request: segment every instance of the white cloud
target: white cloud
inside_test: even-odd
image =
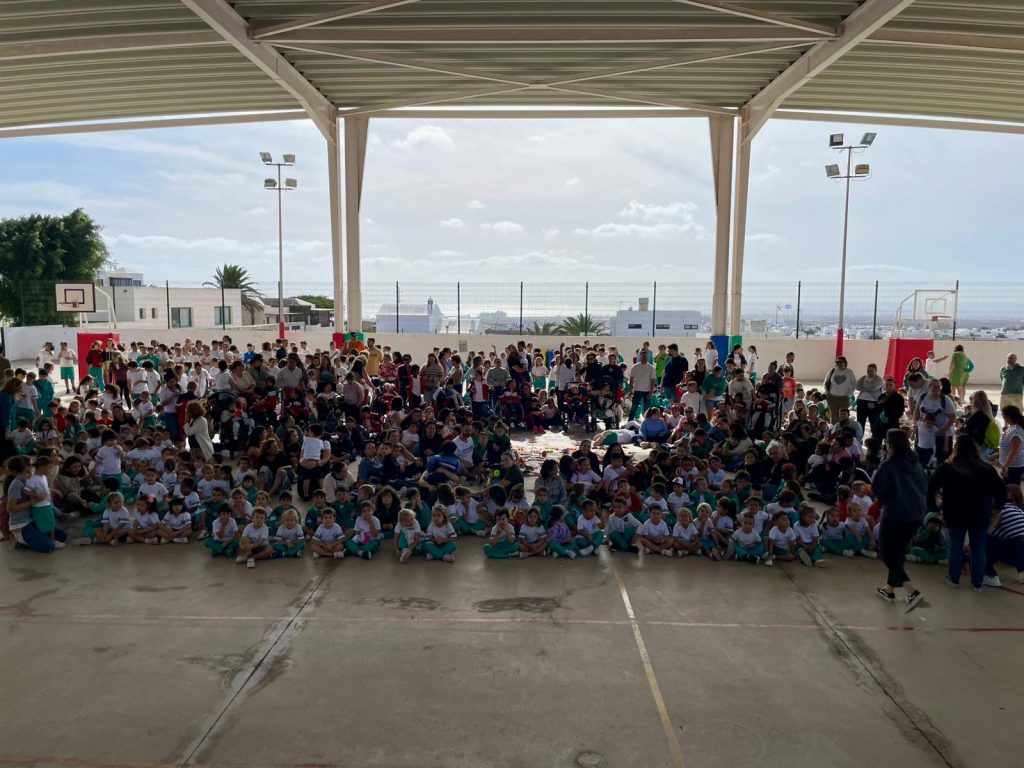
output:
[[[430,252],[430,256],[433,257],[447,259],[461,257],[463,254],[457,251],[443,249]]]
[[[691,202],[676,202],[666,205],[642,203],[634,199],[629,202],[624,209],[619,212],[619,216],[630,219],[655,220],[670,218],[692,219],[693,216],[700,207]]]
[[[485,223],[481,225],[483,228],[490,229],[501,234],[507,234],[520,233],[524,232],[524,227],[517,223],[505,220],[492,223]]]
[[[556,227],[550,227],[543,230],[544,237],[550,237],[557,236],[562,231]]]
[[[575,176],[567,180],[566,180],[563,186],[564,189],[568,189],[577,186],[581,183],[579,178]]]
[[[415,128],[404,137],[393,141],[392,146],[404,150],[417,148],[423,146],[431,146],[444,149],[452,149],[456,145],[449,131],[439,126],[431,125],[423,125]]]
[[[479,200],[474,199],[469,201],[464,206],[469,209],[477,210],[485,208],[485,204]]]
[[[761,242],[770,245],[774,245],[782,243],[784,239],[781,235],[774,233],[756,233],[758,234],[746,235],[746,242]]]
[[[590,234],[600,237],[627,237],[634,236],[644,238],[663,238],[685,233],[690,233],[700,236],[706,235],[707,231],[704,227],[694,222],[679,223],[665,222],[654,224],[608,222],[600,225],[592,230],[580,229],[574,230],[575,234]]]
[[[443,220],[439,223],[440,226],[450,228],[460,228],[464,227],[465,223],[462,219],[458,218],[451,218]]]

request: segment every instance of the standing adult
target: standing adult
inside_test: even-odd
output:
[[[879,399],[874,420],[871,421],[872,435],[880,438],[888,428],[898,428],[906,409],[906,403],[904,398],[897,388],[895,381],[892,377],[886,377],[883,392]]]
[[[655,367],[649,361],[649,350],[643,348],[639,354],[637,363],[630,370],[628,376],[632,400],[632,405],[628,420],[633,420],[638,413],[643,413],[647,410],[652,389],[654,385],[656,373]]]
[[[953,391],[962,403],[966,398],[966,387],[971,373],[974,367],[973,363],[966,355],[963,345],[957,344],[950,358],[949,369],[947,377]]]
[[[1014,406],[1019,409],[1024,409],[1024,367],[1017,362],[1017,355],[1010,353],[1006,359],[1006,365],[1001,368],[1000,373],[1001,386],[999,407],[1000,411],[1009,406]]]
[[[856,419],[863,430],[866,423],[870,421],[872,434],[876,436],[881,432],[877,426],[877,420],[879,407],[878,402],[884,391],[884,381],[877,373],[877,365],[873,363],[867,366],[866,373],[857,380]]]
[[[680,353],[677,343],[671,343],[668,347],[669,358],[666,363],[662,380],[662,387],[664,395],[673,402],[679,402],[679,396],[677,392],[677,388],[689,368],[687,359]]]
[[[914,419],[917,423],[918,437],[918,447],[932,447],[923,442],[923,436],[927,435],[930,443],[932,435],[926,422],[930,418],[934,418],[934,454],[937,462],[941,463],[950,454],[952,433],[955,420],[955,405],[950,397],[943,393],[941,380],[931,379],[928,382],[927,392],[914,403]]]
[[[956,439],[950,459],[940,465],[930,479],[928,486],[929,505],[935,509],[937,497],[941,493],[943,516],[949,534],[947,583],[958,587],[963,564],[965,539],[970,538],[970,575],[972,588],[978,592],[985,581],[987,531],[994,511],[1002,506],[1006,496],[1005,487],[995,469],[989,464],[981,460],[977,445],[969,435],[961,434]]]
[[[929,378],[942,378],[943,370],[940,369],[940,364],[949,358],[949,356],[936,357],[934,350],[929,350],[926,354],[926,359],[924,363],[925,370]]]
[[[838,423],[840,416],[840,410],[849,409],[850,399],[856,389],[857,379],[853,373],[848,367],[847,359],[843,356],[836,356],[834,367],[828,372],[823,385],[826,392],[826,397],[830,419],[832,424]]]
[[[999,446],[999,463],[1006,481],[1007,485],[1019,485],[1024,475],[1024,418],[1020,409],[1015,406],[1008,406],[1002,413],[1004,424]]]
[[[927,478],[916,457],[906,433],[898,429],[890,429],[886,434],[887,458],[872,477],[872,487],[882,507],[882,513],[879,532],[879,555],[888,568],[886,585],[877,589],[879,596],[889,602],[896,602],[896,588],[903,588],[906,594],[906,612],[913,610],[923,599],[922,593],[914,587],[905,570],[905,557],[909,544],[922,522],[926,513]]]
[[[187,440],[189,448],[193,455],[199,457],[205,462],[213,458],[214,448],[210,435],[210,427],[205,415],[205,408],[199,400],[193,400],[186,405],[186,419],[183,430]]]

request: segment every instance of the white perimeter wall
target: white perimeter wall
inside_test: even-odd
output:
[[[557,347],[561,344],[583,343],[584,338],[519,336],[515,335],[399,334],[375,333],[378,344],[410,354],[415,362],[422,362],[434,347],[449,347],[457,351],[462,340],[470,351],[490,351],[492,344],[500,351],[520,339],[533,343],[535,348]],[[834,360],[834,340],[754,339],[760,359],[759,368],[764,371],[771,360],[783,361],[786,351],[795,351],[797,378],[809,385],[822,381]],[[976,366],[971,382],[980,385],[999,384],[998,372],[1010,352],[1024,357],[1024,344],[1010,341],[963,341],[965,350]],[[43,341],[74,341],[77,329],[54,326],[4,328],[8,359],[15,361],[33,360]],[[119,329],[122,342],[157,340],[162,343],[182,342],[186,339],[209,341],[222,338],[223,331],[192,329]],[[855,374],[863,374],[868,363],[875,362],[883,372],[888,350],[888,340],[847,340],[844,352]],[[227,333],[240,348],[250,341],[258,347],[265,341],[276,342],[277,332],[229,327]],[[292,332],[287,335],[290,341],[306,340],[312,348],[327,348],[332,338],[331,329],[312,329],[305,332]],[[616,346],[626,358],[643,343],[644,337],[589,337],[589,341]],[[707,337],[675,339],[692,363],[693,349],[706,346]],[[955,342],[938,341],[935,353],[940,356],[952,353]],[[673,339],[650,338],[653,347]],[[89,332],[103,332],[99,326],[89,325]]]

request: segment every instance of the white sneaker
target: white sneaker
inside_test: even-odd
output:
[[[664,549],[662,550],[661,551],[661,555],[667,557],[673,557],[673,550],[671,549]]]
[[[114,538],[109,541],[109,546],[114,547],[118,546],[119,542],[118,543],[118,539]]]
[[[529,555],[525,552],[520,552],[519,555],[519,559],[527,559]]]
[[[54,548],[57,549],[61,549],[65,547],[67,543],[60,541],[54,541]]]
[[[312,555],[313,560],[314,559],[318,559],[321,557],[320,553],[314,551]]]
[[[449,563],[453,563],[454,561],[454,555],[450,554],[446,554],[442,556],[442,560],[445,562]]]
[[[799,559],[804,566],[810,567],[814,564],[808,552],[804,549],[800,549],[797,554]]]
[[[79,537],[72,540],[72,545],[79,546],[90,545],[94,543],[94,539],[87,537]]]
[[[251,569],[255,567],[255,559],[251,557],[249,557],[246,561],[246,567]]]
[[[304,557],[304,550],[300,549],[296,552],[295,557],[300,558]]]
[[[412,550],[410,548],[406,548],[401,551],[400,556],[400,563],[405,563],[411,558],[412,554]]]
[[[570,550],[570,551],[567,552],[567,556],[572,560],[575,560],[577,556],[576,552]]]
[[[339,550],[333,553],[333,558],[339,560],[343,559],[345,555],[345,551],[343,550]]]
[[[150,538],[145,539],[145,544],[154,545],[158,543],[158,539],[154,537],[150,537]]]
[[[579,551],[579,555],[585,557],[589,556],[594,553],[594,548],[592,545],[588,545]]]
[[[1002,587],[1002,583],[998,575],[992,577],[986,576],[983,579],[983,586],[993,587],[997,588]]]
[[[434,560],[434,556],[432,554],[428,553],[426,555],[426,559],[427,561],[431,561]]]
[[[842,552],[843,556],[848,558],[852,558],[856,555],[853,549],[847,549]]]
[[[176,543],[183,544],[188,544],[189,542],[189,538],[187,537],[181,537],[174,539],[175,544]]]
[[[197,540],[202,540],[208,538],[209,534],[209,532],[204,529],[197,534]]]
[[[879,554],[875,551],[866,549],[862,549],[860,552],[861,556],[871,559],[877,559]]]
[[[774,559],[770,557],[765,559],[763,564],[768,567],[773,567],[774,563]]]
[[[474,530],[472,535],[482,538],[487,538],[487,532],[484,528],[479,530]]]
[[[241,564],[246,562],[248,558],[246,555],[240,555],[236,556],[235,561],[237,564]]]
[[[559,556],[559,554],[557,552],[553,551],[550,554],[551,558],[553,559],[557,559]]]
[[[641,548],[643,549],[644,554],[650,555],[653,554],[653,551],[646,547]]]

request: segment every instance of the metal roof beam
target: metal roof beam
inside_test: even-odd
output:
[[[980,35],[958,33],[936,32],[893,29],[880,29],[869,37],[868,42],[891,43],[911,47],[948,48],[975,51],[1017,53],[1024,52],[1024,37],[1018,36]]]
[[[33,137],[100,132],[111,132],[237,124],[302,120],[308,118],[304,110],[288,110],[269,113],[248,113],[191,117],[182,117],[140,120],[129,120],[51,125],[40,125],[29,127],[9,129],[0,128],[0,139],[26,137]]]
[[[776,27],[737,26],[703,27],[680,25],[634,26],[622,27],[607,25],[585,26],[514,26],[407,28],[385,29],[378,28],[322,29],[298,30],[280,34],[264,41],[270,44],[318,43],[362,45],[381,44],[455,45],[637,43],[795,41],[820,42],[820,35]]]
[[[863,113],[845,113],[781,110],[772,115],[774,119],[797,121],[855,124],[879,125],[978,132],[1024,135],[1024,122],[1013,123],[986,122],[966,120],[951,120],[927,118],[901,117],[889,115],[881,116]]]
[[[280,45],[281,48],[364,62],[376,63],[434,73],[451,75],[459,77],[484,80],[522,87],[529,87],[530,83],[495,74],[458,68],[445,67],[417,61],[385,56],[359,51],[348,51],[312,44],[300,45]]]
[[[866,0],[842,22],[839,36],[832,40],[820,42],[791,65],[743,106],[740,139],[743,143],[750,142],[785,99],[807,82],[814,78],[912,4],[915,0]]]
[[[812,33],[832,37],[838,33],[835,28],[806,21],[786,15],[750,9],[719,0],[673,0],[674,2],[731,15],[772,24],[788,27]]]
[[[250,26],[225,0],[180,0],[216,32],[297,100],[316,125],[329,143],[336,135],[337,108],[307,80],[278,51],[249,39]]]
[[[257,39],[270,37],[284,33],[316,26],[355,17],[367,15],[392,8],[410,4],[419,0],[378,0],[356,7],[346,5],[318,14],[279,24],[253,29],[252,36]]]
[[[757,54],[785,50],[811,44],[807,42],[784,42],[748,46],[731,50],[698,53],[672,60],[658,62],[626,68],[619,67],[566,79],[555,81],[548,84],[555,86],[568,85],[598,79],[611,78],[701,63],[713,62]]]
[[[339,114],[342,118],[358,115],[376,115],[381,112],[397,109],[405,109],[415,107],[466,100],[483,97],[501,95],[526,90],[526,88],[515,87],[513,88],[496,88],[487,90],[456,95],[448,95],[418,99],[411,101],[398,102],[390,104],[363,107],[346,110],[340,110]]]
[[[193,32],[167,32],[143,34],[82,37],[50,41],[17,43],[0,45],[0,61],[10,61],[69,56],[153,50],[187,47],[208,46],[224,46],[225,42],[221,36],[211,31]]]
[[[551,86],[542,86],[542,88],[562,93],[591,96],[615,101],[644,104],[665,107],[675,107],[709,115],[721,115],[735,117],[736,111],[730,109],[699,104],[688,101],[675,99],[647,98],[627,93],[571,87]]]

